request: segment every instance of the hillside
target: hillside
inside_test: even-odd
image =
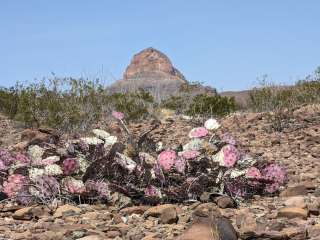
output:
[[[255,239],[259,240],[272,239],[316,239],[320,230],[319,220],[320,206],[319,189],[320,183],[318,175],[320,170],[320,144],[319,133],[320,125],[319,104],[296,109],[289,125],[281,132],[273,131],[266,113],[237,113],[220,120],[222,126],[216,134],[227,132],[235,137],[241,149],[258,159],[275,162],[286,166],[288,174],[288,185],[281,190],[280,196],[255,196],[250,200],[238,202],[238,206],[227,196],[219,197],[208,203],[203,203],[199,201],[171,204],[166,204],[155,207],[134,204],[130,199],[118,193],[113,195],[110,204],[82,205],[75,206],[64,205],[53,211],[53,216],[45,207],[33,206],[29,208],[2,203],[1,217],[2,231],[0,236],[7,239],[124,239],[187,239],[217,240],[210,235],[212,224],[218,224],[218,235],[233,237],[220,239],[236,239],[225,221],[230,221],[242,239]],[[1,129],[0,146],[12,149],[20,148],[28,145],[28,141],[34,141],[38,138],[37,143],[44,147],[48,150],[58,148],[53,142],[47,143],[40,141],[48,141],[49,132],[45,133],[32,130],[17,129],[15,123],[1,116]],[[155,142],[161,141],[164,147],[174,147],[189,141],[186,133],[199,123],[184,119],[180,116],[173,116],[163,121],[150,134],[150,139]],[[128,124],[129,131],[138,136],[156,126],[154,121],[147,120],[138,124]],[[107,131],[117,135],[121,141],[125,141],[126,132],[117,123],[105,127]],[[214,216],[207,215],[214,208]],[[220,224],[226,224],[223,228]]]

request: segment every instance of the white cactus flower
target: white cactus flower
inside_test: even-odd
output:
[[[217,120],[213,118],[209,119],[205,122],[205,124],[204,125],[206,129],[211,130],[215,130],[219,128],[221,126]]]

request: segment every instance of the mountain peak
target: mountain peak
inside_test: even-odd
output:
[[[146,76],[150,76],[153,75],[162,78],[178,80],[185,82],[186,80],[184,76],[173,66],[169,58],[163,53],[155,48],[150,47],[145,49],[134,55],[132,59],[123,76],[123,80],[130,80],[142,78]]]

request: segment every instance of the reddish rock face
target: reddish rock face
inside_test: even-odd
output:
[[[111,94],[119,92],[123,93],[130,92],[134,92],[143,89],[149,92],[154,98],[155,102],[160,102],[169,97],[180,93],[180,90],[183,85],[188,83],[184,76],[173,66],[169,58],[161,52],[153,48],[148,48],[134,55],[129,65],[123,75],[123,79],[117,81],[109,86],[108,90]],[[199,86],[190,93],[190,97],[203,93],[212,94],[217,93],[214,89],[210,87]]]
[[[174,68],[170,60],[166,55],[159,51],[153,48],[147,48],[134,56],[130,64],[127,68],[124,74],[123,78],[124,80],[133,79],[146,76],[151,73],[155,74],[162,75],[167,78],[171,78],[185,82],[185,78],[178,70]]]

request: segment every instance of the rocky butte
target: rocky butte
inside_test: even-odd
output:
[[[112,93],[117,92],[130,92],[142,89],[149,91],[154,96],[156,101],[159,101],[168,97],[168,96],[177,94],[181,86],[188,83],[188,82],[182,73],[177,69],[173,65],[169,58],[163,53],[156,49],[150,47],[134,55],[129,65],[126,69],[123,75],[123,79],[117,81],[108,88]],[[198,86],[197,93],[205,91],[215,93],[214,89],[208,87]]]

